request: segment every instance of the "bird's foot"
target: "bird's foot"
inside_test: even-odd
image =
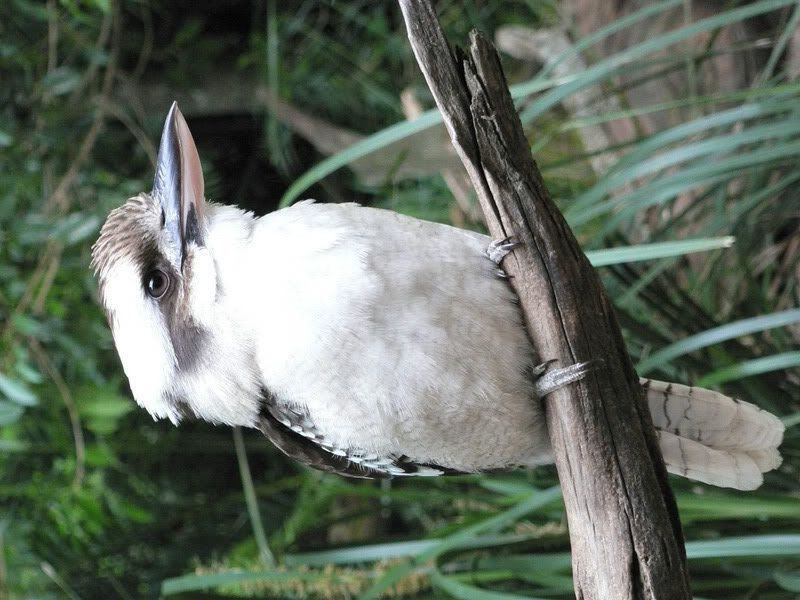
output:
[[[534,385],[537,396],[541,398],[548,394],[569,384],[583,379],[590,372],[598,368],[603,362],[600,358],[581,363],[576,363],[564,368],[548,370],[549,365],[556,361],[552,359],[534,367],[533,372],[536,379]]]
[[[513,237],[508,237],[501,240],[495,240],[491,241],[485,251],[487,257],[499,266],[504,258],[517,246],[521,245],[519,241],[514,241]]]
[[[551,364],[557,362],[557,359],[551,359],[534,367],[533,368],[533,374],[537,379],[541,377],[547,370]]]

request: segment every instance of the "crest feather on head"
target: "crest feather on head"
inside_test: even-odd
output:
[[[158,229],[152,226],[152,221],[158,219],[158,208],[151,196],[143,193],[129,199],[122,205],[111,211],[101,229],[98,239],[92,247],[91,267],[98,280],[98,288],[101,301],[107,309],[103,293],[108,274],[114,263],[122,259],[126,259],[139,263],[145,260],[146,249],[155,247],[156,241],[154,234]]]

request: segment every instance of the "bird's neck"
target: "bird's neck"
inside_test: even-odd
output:
[[[247,283],[254,275],[246,260],[249,241],[255,219],[252,215],[233,207],[222,206],[209,203],[206,212],[207,248],[213,260],[216,280],[216,295],[202,325],[205,335],[198,337],[202,344],[197,350],[197,364],[181,370],[176,392],[196,416],[213,423],[244,426],[254,426],[257,420],[260,402],[260,383],[255,362],[254,342],[252,338],[253,302],[248,299]]]

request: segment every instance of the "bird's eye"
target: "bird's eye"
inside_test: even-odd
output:
[[[161,298],[166,292],[169,287],[170,280],[168,275],[163,271],[159,269],[154,269],[148,273],[146,280],[146,288],[148,295],[156,299]]]

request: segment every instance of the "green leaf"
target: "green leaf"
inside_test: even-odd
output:
[[[103,435],[108,435],[116,431],[122,418],[134,409],[133,403],[127,398],[120,395],[111,389],[83,386],[76,395],[78,411],[82,418],[86,420],[87,427],[96,433]]]
[[[0,372],[0,392],[10,400],[22,406],[35,406],[38,402],[37,396],[28,388],[22,383],[16,380],[9,378]]]
[[[644,244],[626,247],[587,251],[586,254],[593,266],[598,267],[639,261],[652,260],[668,257],[679,256],[699,252],[731,247],[735,240],[731,235],[717,238],[703,238],[687,240]]]
[[[800,366],[800,351],[782,353],[743,362],[711,372],[698,380],[697,385],[701,387],[707,387],[764,373],[788,369]]]
[[[21,440],[9,439],[0,439],[0,452],[6,453],[15,452],[23,452],[27,451],[30,447],[29,443]]]
[[[0,426],[8,425],[17,421],[23,413],[23,408],[20,406],[4,400],[0,400]]]
[[[105,14],[107,14],[110,10],[110,0],[91,0],[92,4]]]
[[[99,388],[83,387],[79,393],[78,406],[79,414],[85,418],[119,418],[130,412],[134,407],[133,403],[128,399],[108,389]]]
[[[149,511],[133,504],[127,501],[122,501],[119,505],[120,510],[124,513],[125,517],[136,523],[149,523],[153,521],[153,514]]]
[[[100,224],[100,217],[93,215],[88,215],[83,218],[82,222],[71,229],[66,236],[66,245],[72,245],[84,240],[98,231]]]
[[[55,96],[64,95],[71,92],[77,87],[81,80],[81,74],[71,68],[61,66],[47,73],[42,80],[42,86],[51,94]]]
[[[704,331],[680,340],[655,352],[637,365],[637,371],[642,374],[669,363],[672,359],[709,346],[755,333],[779,327],[783,327],[800,322],[800,309],[793,309],[769,314],[737,321]]]
[[[86,461],[89,466],[103,468],[114,464],[118,462],[116,457],[112,451],[107,445],[96,444],[92,444],[86,447]]]
[[[50,14],[45,5],[39,2],[32,2],[28,0],[13,0],[12,5],[13,3],[14,8],[20,11],[20,13],[34,20],[42,21],[46,23],[50,18]]]
[[[800,425],[800,412],[790,415],[781,418],[782,422],[783,422],[786,429]]]
[[[40,340],[45,340],[49,339],[49,331],[46,325],[41,321],[28,315],[20,314],[12,316],[12,320],[16,329],[23,335],[27,336],[34,337]]]
[[[525,596],[507,593],[491,591],[462,583],[451,577],[444,576],[439,570],[434,569],[431,574],[431,579],[435,586],[441,589],[454,598],[461,600],[543,600],[535,596],[525,595]]]
[[[79,212],[75,212],[60,220],[51,233],[52,236],[62,241],[67,245],[72,245],[84,240],[94,233],[99,229],[100,219],[98,215],[89,215]]]
[[[785,572],[779,571],[774,574],[775,581],[782,589],[793,592],[800,592],[800,571],[790,572]]]

